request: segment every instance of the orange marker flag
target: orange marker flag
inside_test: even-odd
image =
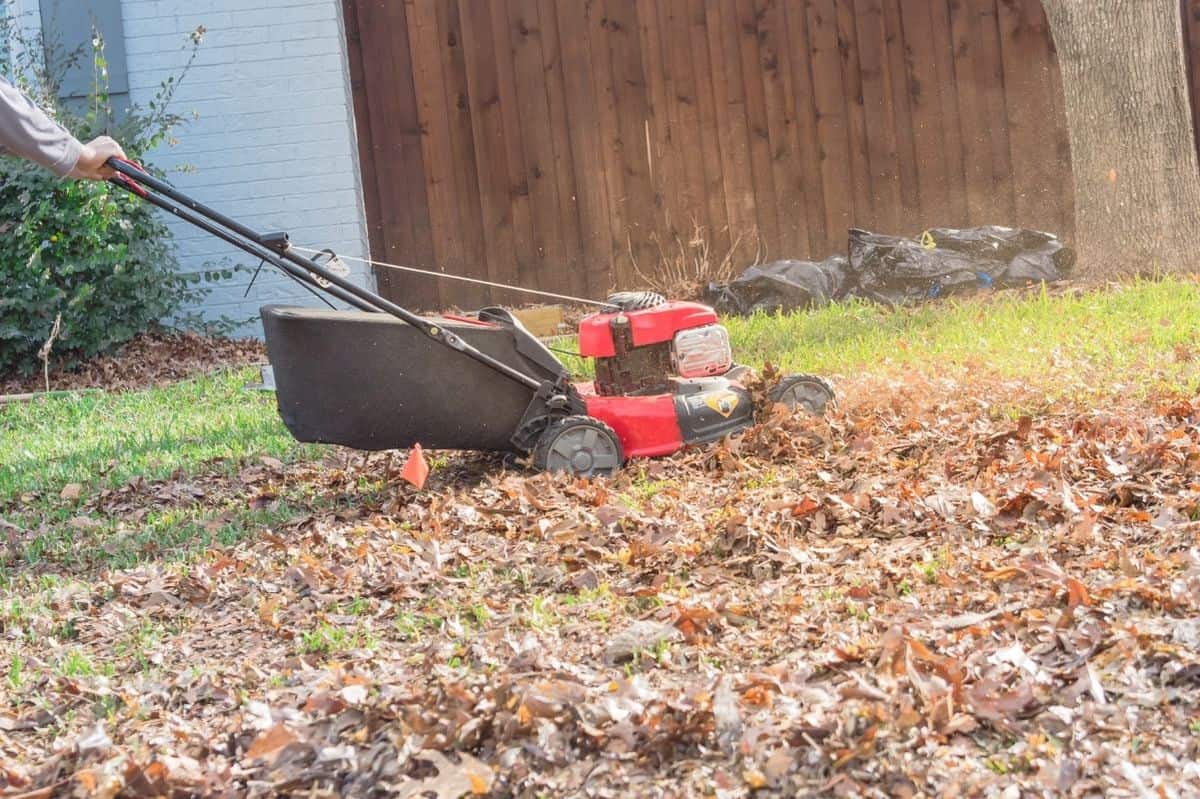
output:
[[[429,475],[429,467],[425,459],[420,443],[414,445],[407,461],[401,472],[401,477],[419,489],[423,488]]]

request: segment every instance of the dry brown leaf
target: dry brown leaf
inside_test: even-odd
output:
[[[1068,592],[1068,607],[1073,610],[1077,607],[1081,606],[1090,606],[1091,602],[1089,594],[1086,587],[1082,582],[1075,578],[1069,577],[1066,581]]]
[[[401,786],[396,795],[398,799],[407,799],[431,793],[438,799],[460,799],[465,795],[486,795],[491,789],[495,774],[488,766],[468,753],[456,753],[460,763],[453,763],[441,753],[434,750],[424,750],[414,758],[432,763],[439,773],[435,776],[411,781]]]
[[[246,752],[245,759],[250,762],[261,759],[272,763],[277,754],[290,744],[299,740],[298,736],[285,725],[280,723],[262,732],[252,743]]]

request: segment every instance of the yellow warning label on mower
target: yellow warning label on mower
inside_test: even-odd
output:
[[[739,403],[740,399],[738,395],[731,391],[727,391],[716,394],[710,396],[705,399],[705,404],[725,418],[729,418],[737,407]]]

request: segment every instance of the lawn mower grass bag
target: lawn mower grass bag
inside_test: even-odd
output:
[[[484,363],[456,356],[414,327],[386,314],[270,305],[260,309],[274,375],[280,416],[288,429],[299,441],[335,443],[363,450],[380,450],[420,443],[427,449],[512,450],[511,438],[531,401],[531,389],[498,375]],[[483,352],[523,372],[549,380],[557,379],[556,362],[528,349],[523,355],[518,344],[530,341],[499,325],[489,326],[463,318],[437,318],[437,322]]]

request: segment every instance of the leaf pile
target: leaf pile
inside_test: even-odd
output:
[[[214,478],[206,493],[271,497],[302,490],[312,498],[305,513],[240,545],[214,549],[188,563],[152,561],[134,570],[78,573],[44,591],[45,613],[8,614],[1,634],[22,669],[0,685],[0,786],[15,794],[47,787],[78,795],[377,796],[790,796],[798,793],[843,796],[1187,796],[1200,792],[1200,480],[1200,407],[1179,396],[1093,408],[1051,406],[1020,384],[866,378],[841,383],[842,403],[822,420],[781,415],[723,443],[632,466],[608,482],[509,472],[483,456],[451,455],[420,494],[396,480],[355,500],[355,487],[392,474],[387,456],[338,455],[320,463],[246,465],[250,478]],[[141,502],[189,502],[170,482],[130,486],[94,501],[101,511],[126,513]]]
[[[265,346],[259,341],[208,337],[194,333],[162,331],[137,335],[111,355],[95,357],[84,362],[74,369],[52,368],[50,373],[51,389],[56,390],[72,390],[94,388],[123,391],[161,385],[198,374],[229,367],[266,362]],[[46,390],[41,373],[27,377],[16,374],[0,375],[0,394],[30,393]]]

